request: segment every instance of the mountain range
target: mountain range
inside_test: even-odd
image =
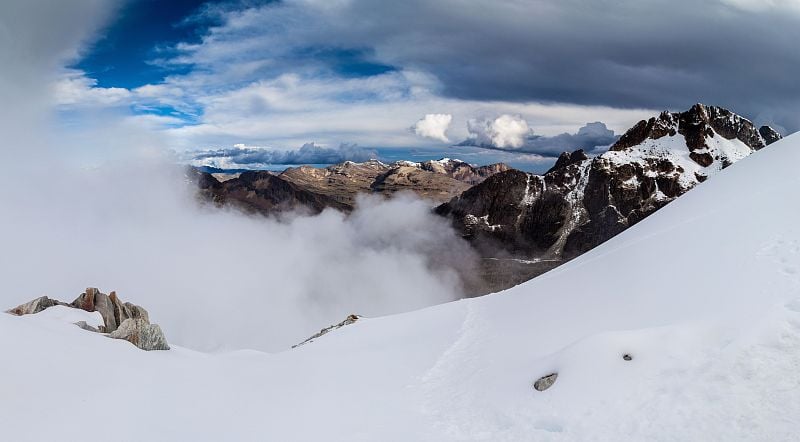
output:
[[[720,171],[781,138],[780,134],[768,126],[757,127],[749,120],[721,107],[697,104],[684,112],[665,112],[637,123],[603,154],[591,158],[581,150],[562,153],[552,168],[543,175],[534,175],[499,164],[477,167],[459,160],[445,159],[420,163],[405,161],[388,164],[375,160],[362,163],[347,162],[323,168],[305,166],[288,169],[278,174],[267,171],[249,171],[230,176],[194,171],[203,198],[219,204],[232,204],[248,211],[271,215],[290,210],[316,214],[328,207],[347,212],[355,208],[357,194],[371,193],[389,196],[401,191],[409,191],[431,201],[436,214],[449,218],[456,230],[472,244],[482,258],[477,277],[465,278],[467,295],[479,295],[501,290],[528,280],[588,251],[635,224]]]

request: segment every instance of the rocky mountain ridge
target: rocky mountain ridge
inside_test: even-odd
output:
[[[200,188],[203,198],[219,205],[231,204],[250,212],[272,215],[287,211],[318,213],[328,207],[347,212],[355,207],[356,196],[361,193],[381,194],[387,196],[403,191],[410,191],[437,204],[447,201],[492,175],[510,169],[507,165],[501,163],[477,167],[459,160],[444,159],[421,162],[399,161],[390,165],[376,160],[359,163],[349,161],[323,168],[304,166],[289,168],[278,174],[267,171],[245,171],[236,176],[225,176],[204,172],[194,169],[190,173]]]
[[[582,150],[562,154],[552,169],[543,175],[535,175],[515,170],[498,173],[436,209],[440,215],[450,217],[454,226],[481,251],[482,256],[512,257],[530,263],[528,277],[532,277],[589,250],[638,222],[714,174],[780,138],[779,134],[767,126],[757,128],[748,120],[722,108],[697,104],[684,113],[663,112],[659,116],[641,121],[628,131],[604,154],[590,159]]]

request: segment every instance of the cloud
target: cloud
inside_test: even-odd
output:
[[[191,163],[196,166],[203,166],[222,169],[262,169],[272,165],[323,164],[339,163],[346,161],[362,162],[379,157],[375,150],[366,149],[350,144],[343,144],[336,148],[327,148],[318,146],[313,143],[306,143],[299,149],[286,151],[237,145],[232,148],[206,151],[193,154]]]
[[[525,120],[519,116],[503,115],[494,119],[472,120],[468,121],[469,138],[458,144],[462,146],[470,146],[524,153],[532,153],[548,157],[557,157],[561,152],[582,149],[589,153],[600,153],[616,141],[619,137],[602,122],[589,123],[579,128],[576,133],[563,133],[553,136],[535,135]]]
[[[517,149],[523,146],[525,140],[531,131],[527,123],[521,116],[502,115],[494,119],[484,119],[482,120],[472,119],[468,121],[468,129],[473,145],[480,147],[487,147]]]
[[[63,71],[64,72],[54,86],[53,91],[55,99],[61,105],[67,107],[77,106],[102,107],[124,105],[130,102],[131,98],[132,92],[124,88],[105,88],[97,87],[97,80],[85,76],[83,72],[71,69]]]
[[[446,135],[453,118],[451,114],[427,114],[422,118],[412,128],[417,135],[446,143],[450,141]]]
[[[181,55],[171,61],[227,74],[235,81],[256,73],[262,77],[273,77],[286,66],[273,60],[291,61],[292,69],[305,78],[326,70],[325,60],[306,55],[302,48],[365,48],[364,61],[423,72],[437,80],[436,94],[447,98],[491,102],[553,102],[614,107],[682,110],[699,101],[728,107],[742,114],[756,116],[770,109],[780,109],[777,123],[795,129],[800,127],[800,86],[788,73],[800,70],[800,55],[793,42],[800,40],[800,12],[795,1],[772,0],[766,2],[734,0],[698,2],[690,0],[621,1],[613,3],[572,0],[485,0],[466,3],[458,0],[391,2],[356,0],[339,2],[293,0],[219,14],[221,25],[211,29],[201,43],[180,45]]]

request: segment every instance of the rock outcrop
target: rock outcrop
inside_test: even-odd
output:
[[[145,318],[128,318],[123,321],[117,329],[108,334],[110,338],[127,340],[139,348],[147,351],[154,350],[170,350],[165,337],[160,327],[155,324],[150,324]]]
[[[342,321],[336,324],[327,327],[322,329],[318,332],[301,342],[292,346],[292,348],[295,348],[311,342],[315,339],[320,337],[330,332],[340,328],[354,323],[358,321],[362,317],[354,314],[350,314]]]
[[[42,296],[12,309],[7,310],[6,313],[12,314],[18,316],[38,313],[50,307],[57,305],[69,305],[59,301],[51,299],[46,296]]]
[[[127,340],[143,350],[169,350],[166,338],[158,325],[150,323],[148,313],[143,307],[127,302],[123,303],[113,291],[108,295],[102,293],[96,288],[88,288],[69,304],[43,296],[9,310],[6,312],[18,316],[38,313],[46,309],[57,305],[80,309],[89,312],[98,312],[102,317],[104,324],[98,328],[89,325],[84,321],[79,321],[76,325],[84,330],[102,333],[106,333],[112,338]]]
[[[450,217],[455,227],[478,248],[482,256],[510,257],[531,262],[563,262],[584,253],[633,225],[719,171],[780,138],[770,127],[757,129],[750,121],[722,108],[697,104],[685,113],[662,112],[659,116],[640,122],[628,131],[605,154],[589,159],[583,151],[562,154],[552,169],[540,176],[514,170],[498,173],[436,209],[438,214]]]

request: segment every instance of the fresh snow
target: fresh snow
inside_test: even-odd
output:
[[[795,441],[800,427],[800,214],[792,192],[800,186],[800,138],[794,135],[750,156],[596,249],[540,277],[502,293],[442,305],[400,315],[360,320],[296,349],[277,354],[248,351],[211,355],[178,348],[163,352],[143,352],[124,341],[108,339],[47,315],[20,317],[0,314],[0,422],[5,440],[86,440],[87,434],[119,440],[444,441],[620,441],[724,440]],[[543,393],[532,389],[534,380],[557,371],[557,382]]]

